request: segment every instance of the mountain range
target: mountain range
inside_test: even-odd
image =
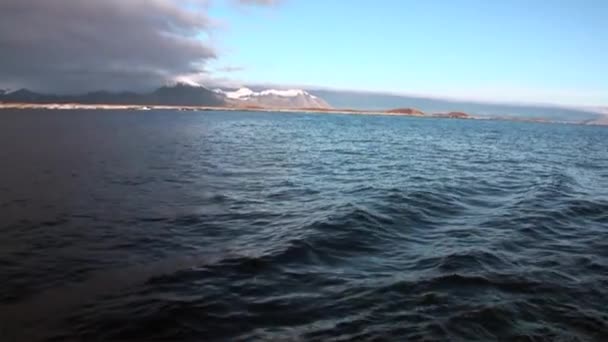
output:
[[[24,89],[14,91],[0,90],[0,102],[9,103],[33,103],[37,104],[52,103],[62,104],[67,103],[125,105],[161,105],[223,107],[251,109],[306,109],[329,110],[334,107],[340,110],[348,110],[389,111],[398,108],[424,112],[428,114],[462,112],[478,117],[540,120],[604,124],[608,123],[607,108],[571,108],[547,105],[523,105],[487,103],[429,98],[380,93],[318,89],[269,89],[255,85],[239,88],[209,89],[202,86],[179,83],[174,85],[163,86],[150,92],[139,93],[126,91],[122,92],[97,91],[78,95],[65,95],[43,94]]]
[[[0,102],[11,103],[66,103],[144,105],[167,105],[252,108],[250,107],[291,109],[304,108],[318,109],[331,108],[329,104],[320,98],[300,89],[280,90],[272,89],[256,92],[248,88],[232,89],[216,89],[212,91],[205,87],[179,83],[172,86],[164,86],[148,93],[99,91],[76,95],[65,95],[43,94],[24,89],[11,92],[1,90],[0,95]]]
[[[0,102],[39,103],[70,103],[93,104],[120,104],[143,105],[164,105],[221,106],[225,105],[225,101],[224,97],[204,87],[195,87],[183,84],[177,84],[172,86],[164,86],[148,93],[99,91],[78,95],[65,95],[43,94],[37,93],[26,89],[22,89],[12,92],[6,92],[0,95]]]

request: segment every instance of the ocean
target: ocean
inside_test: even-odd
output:
[[[0,112],[0,341],[155,341],[381,341],[385,340],[466,341],[518,340],[525,341],[608,341],[608,131],[606,127],[497,121],[358,115],[240,112],[123,111],[4,111]]]

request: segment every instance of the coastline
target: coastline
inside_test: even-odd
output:
[[[0,103],[0,110],[5,109],[34,109],[57,110],[153,110],[168,110],[191,111],[235,111],[258,112],[276,112],[299,113],[324,113],[347,114],[378,115],[403,116],[415,116],[424,117],[430,115],[418,114],[413,114],[393,113],[382,111],[359,110],[347,109],[327,109],[305,108],[287,108],[265,107],[238,107],[216,106],[195,106],[173,105],[133,105],[111,104],[92,104],[70,103],[48,103],[44,104],[36,103]]]
[[[405,113],[388,110],[384,111],[380,110],[330,109],[306,108],[247,107],[205,106],[165,105],[140,105],[118,104],[94,104],[72,103],[6,103],[0,102],[0,110],[6,110],[10,109],[15,110],[128,110],[137,111],[160,110],[195,111],[216,111],[239,112],[258,112],[291,113],[332,114],[369,115],[396,116],[469,120],[493,120],[540,123],[608,126],[608,121],[598,120],[591,122],[555,121],[537,118],[518,118],[497,116],[495,117],[466,115],[466,117],[453,117],[443,113],[426,114],[421,112]]]

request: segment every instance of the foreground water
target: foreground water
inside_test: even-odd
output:
[[[200,112],[86,112],[4,111],[0,118],[0,340],[189,340],[193,341],[308,340],[608,340],[608,128],[584,126],[370,116]]]

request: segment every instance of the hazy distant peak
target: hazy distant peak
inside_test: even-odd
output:
[[[22,88],[15,90],[11,91],[7,91],[6,94],[34,94],[34,92],[29,90],[30,89],[23,88]]]
[[[22,88],[17,90],[11,91],[7,91],[0,94],[2,96],[1,100],[5,101],[9,101],[13,100],[19,102],[23,102],[34,101],[40,98],[40,94],[31,91],[28,89]]]

